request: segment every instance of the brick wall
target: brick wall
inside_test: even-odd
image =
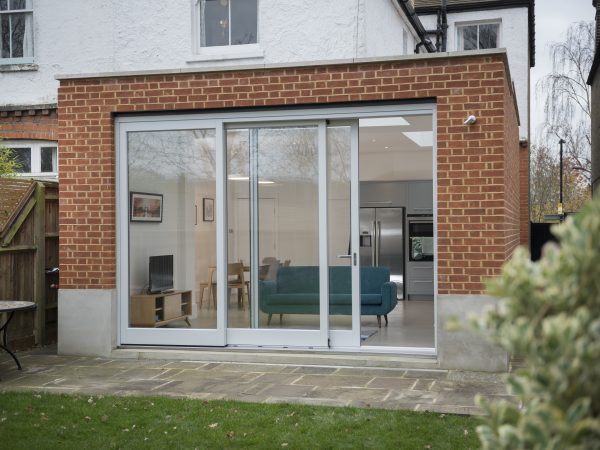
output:
[[[153,75],[62,80],[59,90],[60,199],[61,269],[61,289],[115,288],[116,279],[114,114],[124,112],[199,110],[215,108],[258,107],[270,105],[305,105],[386,100],[429,99],[437,102],[438,176],[438,235],[439,293],[482,293],[484,278],[497,274],[513,241],[512,225],[518,212],[511,211],[515,199],[508,200],[507,169],[505,158],[514,156],[514,138],[506,136],[516,130],[516,117],[506,109],[507,102],[514,103],[508,85],[505,54],[495,54],[325,66],[165,75]],[[469,113],[479,117],[476,125],[469,126],[462,124]]]
[[[516,107],[510,96],[504,96],[504,112],[505,116],[504,129],[504,146],[505,152],[504,156],[505,164],[504,180],[506,192],[505,194],[504,213],[505,218],[504,229],[506,239],[504,252],[505,254],[505,260],[509,258],[514,250],[520,243],[520,229],[521,225],[520,216],[520,210],[521,206],[520,197],[520,185],[521,177],[519,135]]]
[[[53,108],[35,109],[17,109],[11,110],[4,110],[0,111],[0,139],[16,139],[49,140],[56,141],[58,138],[58,127],[57,110]]]

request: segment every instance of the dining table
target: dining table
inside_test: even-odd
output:
[[[16,311],[22,311],[35,310],[37,306],[34,302],[27,301],[7,300],[0,300],[0,313],[8,314],[8,316],[4,323],[0,327],[0,348],[8,353],[13,358],[17,365],[18,370],[22,369],[20,362],[14,352],[9,349],[8,344],[8,328]]]

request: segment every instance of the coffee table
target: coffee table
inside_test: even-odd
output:
[[[7,334],[8,327],[16,311],[34,310],[37,306],[35,303],[27,301],[0,300],[0,313],[8,313],[8,317],[4,324],[0,328],[0,334],[2,337],[0,340],[0,348],[4,350],[12,356],[17,365],[18,370],[22,369],[19,361],[15,354],[7,347]]]

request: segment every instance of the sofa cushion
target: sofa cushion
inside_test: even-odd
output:
[[[314,266],[294,266],[292,267],[281,267],[277,272],[277,293],[285,294],[308,293],[319,293],[319,268]]]

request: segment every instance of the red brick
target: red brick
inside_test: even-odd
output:
[[[500,55],[416,61],[402,61],[354,65],[350,64],[324,67],[273,69],[168,75],[155,75],[83,80],[63,80],[59,92],[59,143],[61,150],[60,216],[61,246],[61,288],[114,288],[116,277],[115,202],[115,159],[113,113],[243,107],[254,106],[435,98],[438,110],[437,125],[438,153],[438,241],[439,293],[474,294],[483,292],[485,278],[496,275],[519,241],[526,240],[526,178],[528,149],[519,150],[516,112],[508,84],[505,62]],[[465,113],[470,111],[481,118],[473,128],[463,124]],[[28,128],[21,123],[19,132],[35,133],[36,127]],[[55,131],[50,133],[56,140],[56,115],[51,115]],[[0,117],[0,130],[6,131],[5,119]]]

